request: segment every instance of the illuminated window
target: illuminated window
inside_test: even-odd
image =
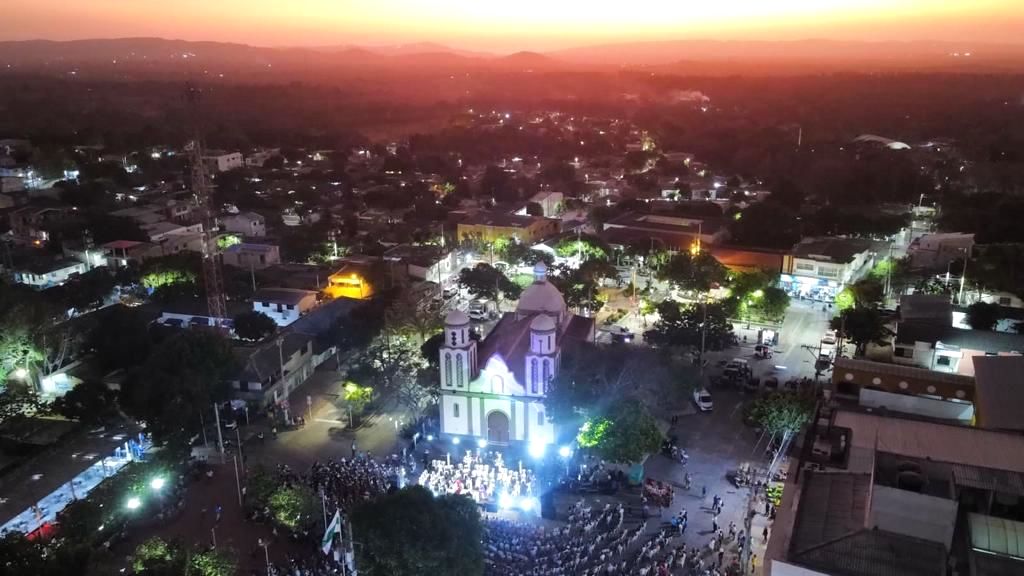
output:
[[[460,389],[464,387],[464,372],[463,368],[464,364],[463,357],[460,355],[456,355],[456,373],[457,385]]]
[[[500,376],[496,375],[492,377],[492,393],[500,394],[504,393],[503,380]]]
[[[445,385],[448,387],[452,387],[452,369],[451,354],[446,352],[445,357],[445,364],[444,368],[445,374]]]
[[[534,357],[530,362],[531,366],[530,369],[530,373],[531,393],[536,394],[538,393],[538,360]]]

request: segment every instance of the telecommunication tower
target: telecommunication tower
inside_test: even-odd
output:
[[[203,159],[202,129],[203,123],[200,117],[200,91],[196,86],[189,84],[186,95],[193,127],[192,138],[189,146],[191,169],[191,186],[193,195],[201,216],[203,228],[202,239],[202,254],[203,276],[209,314],[216,328],[222,328],[223,319],[226,318],[226,303],[224,295],[222,271],[217,252],[215,232],[217,228],[216,216],[211,206],[207,174]]]

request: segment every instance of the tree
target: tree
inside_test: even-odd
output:
[[[120,305],[116,305],[96,312],[89,316],[100,315],[99,319],[87,334],[85,347],[93,352],[102,369],[106,371],[127,368],[143,361],[148,355],[152,345],[147,321],[137,309]]]
[[[599,293],[600,281],[605,278],[618,277],[618,271],[607,260],[591,259],[584,262],[577,268],[562,266],[548,276],[548,281],[556,287],[562,295],[568,307],[593,314],[599,311],[604,305],[605,297]]]
[[[430,298],[420,298],[412,290],[404,290],[392,301],[385,314],[385,322],[390,330],[404,337],[414,337],[419,345],[426,341],[428,335],[438,332],[442,327],[441,309],[437,300]]]
[[[132,568],[137,574],[154,575],[170,575],[183,573],[185,568],[185,559],[183,553],[177,545],[168,542],[159,537],[151,537],[138,545],[132,557]]]
[[[102,423],[117,416],[117,394],[101,382],[94,380],[88,380],[76,386],[53,402],[53,410],[66,418],[91,425]]]
[[[705,320],[704,304],[683,304],[670,300],[665,300],[657,306],[659,318],[651,329],[644,334],[645,340],[650,344],[661,347],[700,347],[702,338],[702,325]],[[706,324],[703,337],[706,350],[721,350],[735,344],[736,338],[725,307],[719,303],[708,303],[706,307]]]
[[[770,286],[750,294],[752,303],[747,309],[752,316],[765,320],[778,321],[784,317],[790,303],[790,296],[783,290],[774,286]]]
[[[478,263],[474,268],[461,270],[459,274],[459,285],[475,296],[496,301],[503,295],[511,299],[517,298],[521,292],[521,288],[509,279],[499,270],[485,263]]]
[[[353,382],[347,382],[343,388],[344,392],[343,396],[346,404],[354,415],[360,415],[373,399],[373,388],[368,386],[360,386]]]
[[[670,282],[674,286],[681,290],[705,293],[715,287],[725,283],[728,277],[727,269],[708,252],[702,251],[694,255],[688,252],[683,252],[672,256],[660,270],[658,275],[660,279]]]
[[[248,311],[237,316],[233,319],[235,332],[241,339],[253,342],[258,341],[274,333],[277,329],[277,325],[275,321],[264,313],[257,311]]]
[[[881,345],[887,344],[887,338],[892,335],[892,331],[886,326],[885,321],[880,312],[875,308],[855,307],[845,309],[837,316],[831,319],[830,327],[838,332],[840,336],[856,345],[856,354],[860,356],[864,355],[868,343],[875,343]]]
[[[733,241],[740,245],[781,249],[790,249],[800,240],[801,234],[796,213],[781,204],[769,202],[759,202],[753,204],[735,216],[729,226]]]
[[[791,391],[778,391],[759,397],[748,406],[748,417],[770,434],[782,434],[796,432],[810,420],[814,405],[813,399],[807,397]]]
[[[994,330],[999,321],[1004,316],[1001,306],[995,303],[981,302],[976,302],[967,307],[965,321],[972,329],[990,331]]]
[[[211,409],[212,403],[225,400],[229,392],[227,379],[233,372],[236,363],[229,343],[217,334],[199,331],[184,331],[163,342],[155,349],[141,366],[131,372],[121,392],[121,405],[128,414],[146,422],[149,430],[157,441],[169,443],[174,447],[183,448],[190,437],[199,432],[201,412]]]
[[[460,495],[449,495],[435,497],[423,487],[412,486],[357,507],[351,516],[355,538],[364,545],[356,549],[360,571],[368,576],[419,576],[425,574],[455,574],[471,576],[483,574],[482,529],[478,507],[470,498]]]
[[[604,460],[620,463],[632,463],[641,461],[646,455],[657,451],[660,447],[663,437],[658,428],[655,420],[640,401],[636,399],[627,399],[618,402],[603,414],[595,416],[584,423],[577,438],[580,447],[593,449]]]
[[[317,499],[311,488],[301,483],[281,484],[270,496],[267,503],[271,516],[275,522],[295,532],[310,528],[317,522],[318,512]]]
[[[194,554],[189,561],[189,569],[185,572],[190,575],[201,576],[234,576],[237,571],[237,563],[233,555],[222,549],[210,549]]]

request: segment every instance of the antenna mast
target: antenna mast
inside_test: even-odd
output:
[[[203,123],[200,117],[199,103],[200,99],[200,90],[190,83],[187,87],[187,97],[193,128],[192,139],[190,143],[191,177],[191,188],[201,215],[203,227],[202,238],[203,250],[202,254],[203,274],[209,316],[214,319],[215,328],[221,329],[227,313],[223,287],[223,280],[220,261],[217,252],[215,232],[217,228],[216,217],[211,207],[207,174],[203,159],[202,130]]]

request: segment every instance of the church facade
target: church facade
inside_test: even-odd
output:
[[[522,294],[516,311],[504,315],[484,341],[478,342],[470,337],[470,318],[461,311],[453,311],[445,318],[444,343],[440,348],[441,406],[441,433],[451,437],[465,437],[475,442],[482,438],[498,446],[516,443],[553,444],[558,438],[557,429],[547,416],[544,403],[550,383],[558,371],[563,347],[573,341],[593,340],[593,320],[567,313],[564,300],[556,288],[547,281],[545,267],[541,262],[534,269],[534,281]]]

